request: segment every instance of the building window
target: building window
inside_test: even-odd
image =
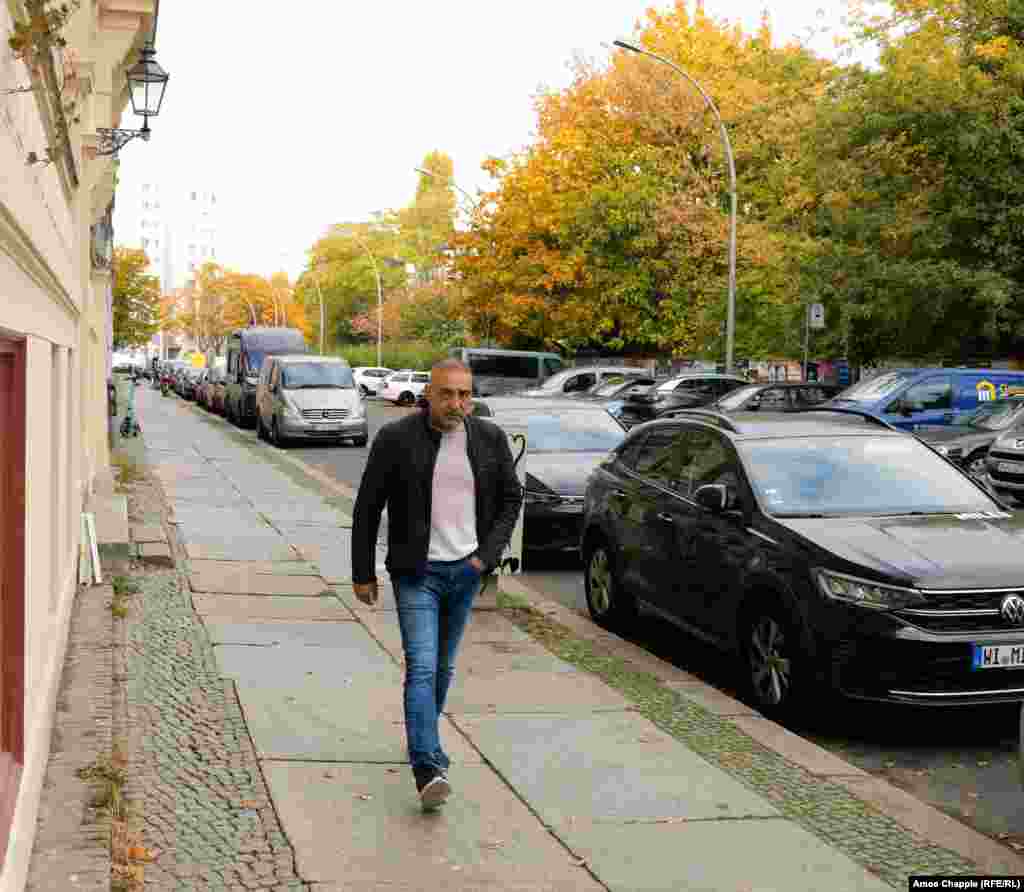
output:
[[[211,193],[211,204],[215,204],[216,202],[215,194],[213,193]]]
[[[142,248],[144,251],[148,249],[150,241],[148,238],[142,238],[141,240]]]
[[[142,191],[145,192],[149,192],[150,190],[150,184],[146,183],[142,185]]]
[[[190,244],[188,247],[188,252],[190,257],[194,257],[195,255],[195,251],[196,247],[195,244]]]
[[[197,198],[197,193],[194,191],[192,191],[190,196],[191,200],[195,201]]]
[[[210,257],[213,258],[215,257],[215,252],[213,247],[211,245],[210,252]]]

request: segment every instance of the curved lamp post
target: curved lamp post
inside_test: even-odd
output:
[[[382,319],[383,291],[382,282],[375,256],[361,237],[354,232],[349,232],[352,236],[363,249],[371,261],[376,280],[378,303],[377,311],[378,321],[377,358],[377,363],[378,367],[382,367]]]
[[[632,52],[650,57],[670,67],[683,77],[699,92],[707,107],[716,118],[727,161],[730,180],[730,223],[728,301],[726,335],[726,373],[732,373],[734,369],[735,303],[736,263],[737,196],[735,166],[729,136],[715,103],[696,80],[671,60],[622,40],[613,41],[614,45]]]

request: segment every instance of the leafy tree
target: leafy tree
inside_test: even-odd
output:
[[[458,268],[467,288],[466,313],[476,334],[510,343],[516,337],[573,348],[585,344],[620,351],[656,350],[712,354],[720,350],[728,270],[728,179],[715,122],[706,113],[702,99],[681,76],[651,59],[620,53],[605,70],[581,60],[570,88],[538,97],[538,141],[506,161],[493,159],[484,166],[500,183],[486,196],[470,233],[459,238]],[[792,162],[801,125],[814,120],[814,108],[828,81],[830,66],[797,47],[776,47],[766,24],[754,36],[678,4],[664,13],[649,12],[636,40],[653,51],[676,60],[715,97],[731,134],[743,201],[738,237],[738,313],[757,321],[765,332],[785,330],[798,299],[800,267],[772,216],[788,185],[774,170]],[[742,344],[748,350],[761,349],[757,336]]]
[[[161,311],[161,296],[158,278],[144,273],[150,262],[144,251],[119,247],[114,250],[113,261],[112,310],[113,320],[113,346],[117,348],[142,346],[149,342],[160,327]]]

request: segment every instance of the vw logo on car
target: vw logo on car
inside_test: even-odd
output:
[[[1024,598],[1014,593],[1003,598],[1000,608],[1000,612],[1004,620],[1013,625],[1020,625],[1024,624]]]

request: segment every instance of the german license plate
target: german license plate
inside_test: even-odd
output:
[[[1024,463],[1012,461],[1002,461],[997,464],[997,470],[1001,472],[1012,473],[1020,473],[1024,472]]]
[[[974,648],[972,668],[976,670],[992,668],[1019,668],[1024,667],[1024,643],[994,645],[974,644]]]

